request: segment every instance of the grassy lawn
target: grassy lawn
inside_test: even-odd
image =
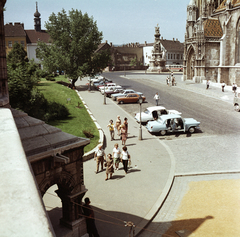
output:
[[[63,76],[56,77],[56,81],[52,81],[48,81],[43,78],[39,84],[38,88],[48,101],[52,101],[60,103],[64,105],[68,108],[70,115],[67,120],[61,120],[51,121],[47,123],[60,129],[64,132],[80,137],[86,138],[83,132],[84,130],[92,133],[94,137],[89,139],[91,139],[90,144],[85,147],[84,151],[87,152],[94,148],[98,144],[99,136],[98,130],[89,115],[82,102],[75,91],[68,88],[68,87],[61,85],[55,82],[58,81],[63,81],[70,82]]]

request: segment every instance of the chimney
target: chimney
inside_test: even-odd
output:
[[[110,46],[112,47],[112,42],[110,42]]]
[[[163,36],[162,35],[161,40],[163,40]]]
[[[107,39],[105,42],[106,43],[108,43]]]
[[[145,46],[147,46],[147,41],[145,41]]]
[[[173,40],[174,41],[175,41],[174,37]]]

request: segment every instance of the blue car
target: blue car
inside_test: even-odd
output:
[[[199,122],[192,118],[183,118],[178,114],[166,114],[168,115],[163,115],[158,118],[157,120],[153,121],[149,121],[146,126],[147,130],[151,133],[163,135],[166,135],[167,133],[184,132],[194,133],[196,129],[199,129],[200,122]]]

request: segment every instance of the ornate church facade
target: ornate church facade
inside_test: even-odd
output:
[[[187,18],[185,38],[184,49],[184,63],[183,80],[192,80],[199,83],[203,82],[205,80],[209,80],[220,83],[224,82],[230,85],[235,82],[235,83],[240,84],[240,0],[191,0],[187,8]]]

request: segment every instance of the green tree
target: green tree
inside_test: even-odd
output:
[[[137,58],[135,58],[130,61],[130,66],[137,66],[138,63]]]
[[[8,80],[9,94],[11,107],[21,110],[36,118],[46,121],[58,119],[62,119],[68,117],[69,113],[68,109],[64,106],[55,102],[48,102],[42,94],[38,90],[36,86],[40,80],[41,71],[36,63],[32,60],[28,63],[27,53],[21,45],[16,43],[11,51],[7,57],[7,62]]]
[[[104,51],[96,52],[97,49],[102,39],[102,32],[98,31],[97,25],[93,18],[89,17],[87,13],[83,14],[81,11],[73,10],[69,11],[69,16],[64,9],[57,14],[52,13],[49,18],[49,20],[45,25],[46,29],[50,36],[51,40],[49,45],[43,42],[38,42],[37,57],[42,60],[42,62],[44,69],[50,72],[54,72],[57,70],[61,71],[62,69],[66,74],[66,75],[72,79],[72,85],[74,86],[77,79],[86,76],[92,76],[102,71],[108,64],[110,60],[110,51]]]

